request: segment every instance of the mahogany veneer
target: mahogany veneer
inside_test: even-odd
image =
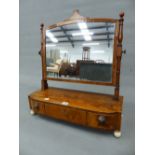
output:
[[[53,88],[49,88],[45,90],[39,90],[29,95],[29,97],[30,109],[34,111],[34,113],[49,116],[58,119],[81,125],[82,125],[105,130],[116,130],[120,131],[121,125],[121,115],[122,111],[123,97],[121,96],[120,95],[119,100],[114,100],[114,98],[112,95],[102,94],[91,93],[72,90]],[[104,121],[100,121],[98,117],[104,116]]]

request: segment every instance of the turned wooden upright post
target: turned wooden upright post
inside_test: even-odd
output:
[[[42,67],[42,74],[41,87],[42,91],[43,90],[48,88],[48,86],[46,78],[46,60],[45,45],[45,34],[43,33],[45,33],[44,29],[44,25],[43,22],[40,26],[41,34],[41,53]]]
[[[123,12],[121,13],[120,14],[119,25],[117,41],[117,52],[116,50],[117,54],[117,59],[116,74],[116,79],[115,94],[115,99],[119,100],[117,99],[119,99],[119,95],[120,81],[120,74],[121,62],[122,52],[122,48],[123,32],[123,26],[124,16],[124,12]]]

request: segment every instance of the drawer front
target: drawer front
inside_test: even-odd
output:
[[[74,123],[78,124],[85,125],[86,121],[86,112],[84,111],[79,110],[68,107],[56,105],[50,104],[45,104],[45,111],[46,115],[50,116],[54,118],[63,120]]]
[[[87,115],[87,125],[91,127],[100,129],[109,130],[113,130],[117,128],[119,128],[120,124],[120,120],[118,119],[118,115],[116,114],[99,114],[91,112],[88,112]]]
[[[33,100],[30,101],[30,106],[31,108],[35,113],[44,114],[44,103]]]

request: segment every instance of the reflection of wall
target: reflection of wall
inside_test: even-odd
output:
[[[100,48],[92,48],[91,51],[90,58],[94,60],[104,60],[104,62],[108,63],[112,63],[113,59],[113,48],[111,47],[107,48],[109,47],[102,47],[104,48],[98,47]]]
[[[46,57],[52,61],[54,64],[58,58],[59,60],[60,58],[60,50],[55,48],[54,50],[54,48],[46,47]]]
[[[82,56],[83,48],[82,46],[75,47],[73,48],[70,46],[63,47],[57,46],[59,47],[47,47],[46,50],[46,54],[47,52],[46,56],[50,58],[51,56],[57,58],[60,56],[62,60],[64,57],[65,52],[67,55],[68,60],[72,63],[74,62],[75,64],[76,60],[82,60]],[[107,63],[112,63],[113,57],[113,48],[112,46],[108,48],[107,45],[101,45],[99,46],[91,46],[90,49],[90,59],[93,60],[102,60]],[[56,56],[52,56],[50,53],[50,52],[52,49],[56,52],[57,50],[59,54]]]
[[[49,58],[50,58],[50,53],[51,47],[46,47],[46,57]]]
[[[50,52],[50,59],[51,57],[54,64],[58,58],[59,60],[60,58],[60,50],[58,49],[51,49]]]

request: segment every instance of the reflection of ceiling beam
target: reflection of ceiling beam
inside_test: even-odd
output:
[[[92,27],[88,27],[89,30],[97,29],[101,29],[109,27],[108,28],[114,27],[114,25],[109,25],[107,26],[100,26]],[[70,29],[65,30],[67,31],[79,31],[79,29],[77,28],[74,28]],[[61,32],[63,30],[51,30],[51,32]]]
[[[71,38],[72,37],[67,34],[67,29],[64,29],[62,26],[60,27],[63,32],[66,36],[69,42],[71,43],[72,47],[74,47],[73,39],[72,41]]]
[[[95,42],[100,41],[106,41],[104,42],[108,41],[112,41],[114,39],[110,38],[108,39],[94,39],[91,41],[97,41]],[[83,42],[83,43],[87,41],[84,40],[71,40],[75,43],[76,42]],[[63,40],[65,41],[59,41],[59,43],[67,43],[71,41]],[[53,43],[49,40],[47,40],[46,43]]]
[[[110,46],[109,36],[108,31],[109,33],[108,23],[106,23],[107,29],[106,27],[107,33],[108,45],[109,48]]]
[[[94,33],[93,36],[97,36],[108,35],[114,35],[114,32],[111,32],[107,31],[109,32],[99,33]],[[65,38],[67,36],[65,35],[55,35],[56,38]],[[71,37],[73,36],[68,34],[69,37]]]

